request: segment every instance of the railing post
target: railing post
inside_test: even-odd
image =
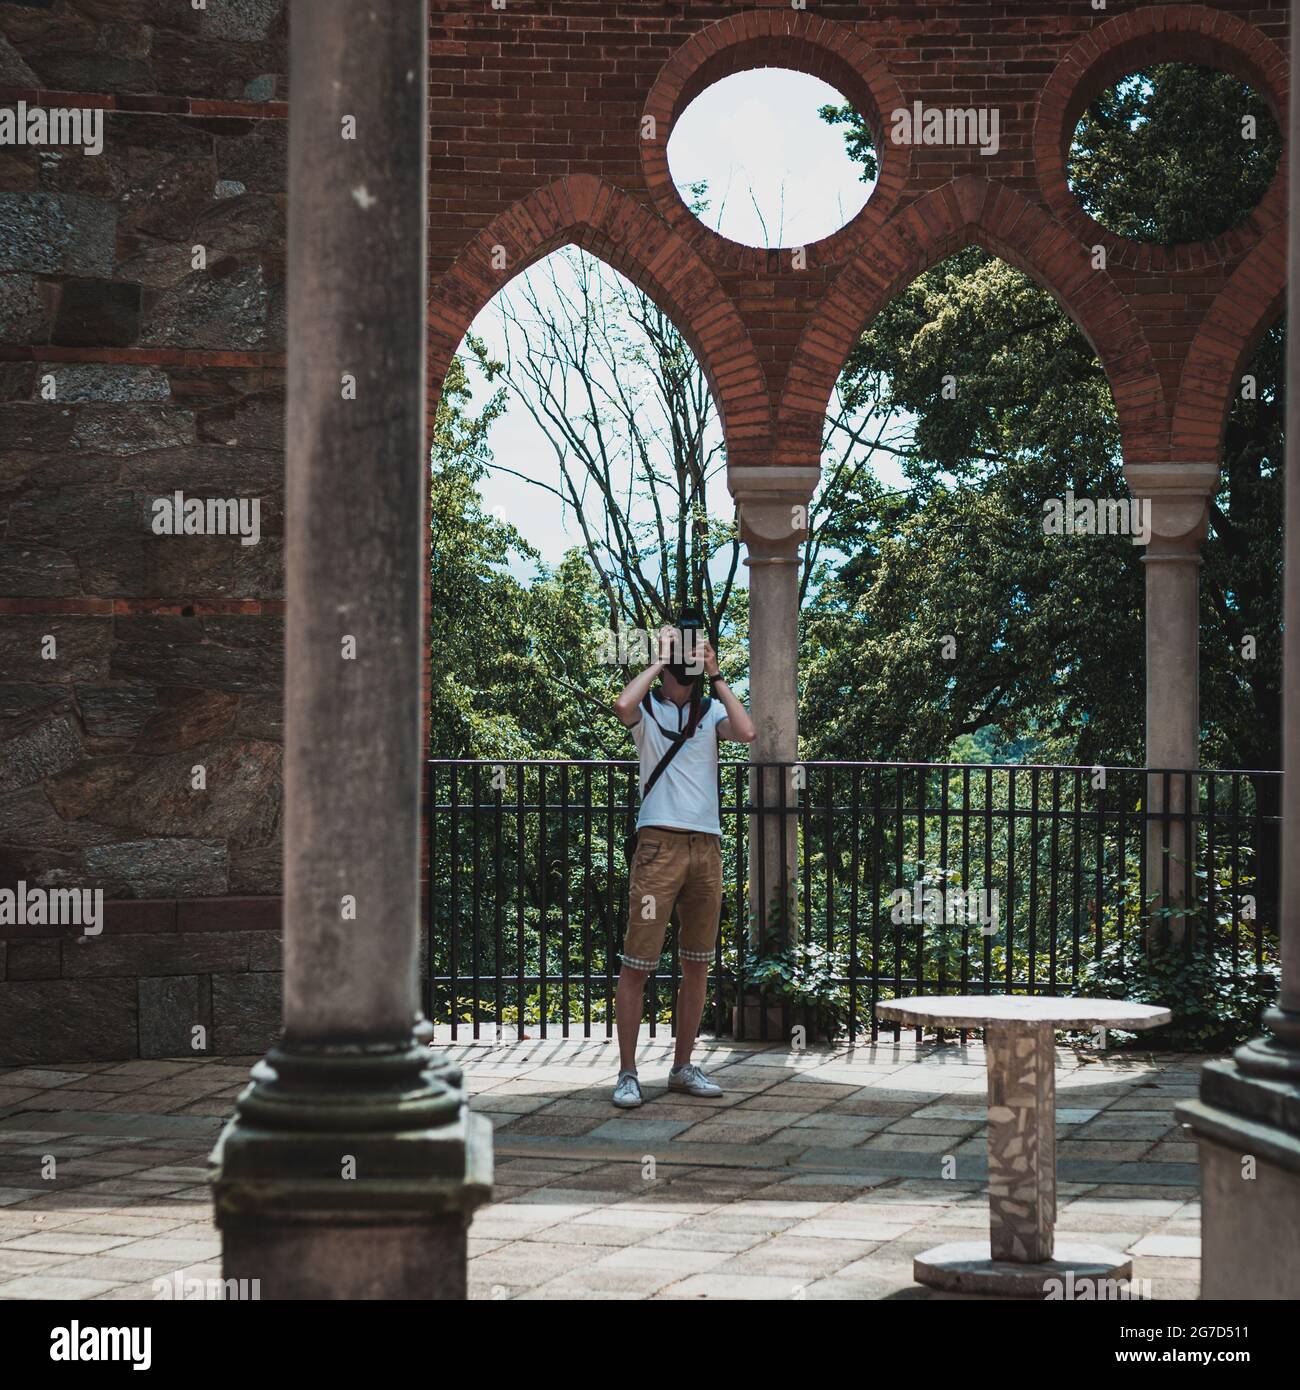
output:
[[[1267,1033],[1237,1050],[1231,1061],[1210,1062],[1203,1069],[1198,1099],[1178,1106],[1178,1117],[1191,1125],[1199,1146],[1202,1195],[1202,1298],[1300,1300],[1300,442],[1300,102],[1293,97],[1300,78],[1300,0],[1292,0],[1290,19],[1292,92],[1289,114],[1289,233],[1286,493],[1285,508],[1283,694],[1282,885],[1279,926],[1282,971],[1280,998],[1263,1020]]]
[[[430,1030],[417,1007],[423,532],[429,473],[425,443],[426,6],[409,0],[294,0],[290,23],[289,364],[286,477],[287,607],[284,1037],[257,1067],[215,1149],[214,1197],[226,1278],[255,1279],[270,1299],[463,1299],[469,1214],[491,1191],[491,1130],[468,1112],[460,1069],[429,1049]],[[355,379],[355,394],[340,389],[345,373]]]

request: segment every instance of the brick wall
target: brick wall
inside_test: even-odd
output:
[[[582,243],[653,294],[677,319],[711,378],[727,431],[730,463],[816,465],[826,404],[845,355],[865,323],[916,274],[964,245],[978,243],[1031,275],[1058,297],[1087,334],[1109,376],[1119,409],[1126,461],[1202,461],[1216,457],[1234,376],[1282,305],[1285,158],[1271,192],[1246,222],[1208,244],[1167,249],[1129,244],[1087,219],[1065,185],[1063,152],[1084,104],[1118,77],[1153,61],[1191,61],[1235,71],[1271,103],[1285,131],[1287,6],[1231,0],[1209,5],[1113,0],[1099,11],[1086,0],[1013,0],[1009,3],[855,3],[695,0],[666,4],[547,0],[495,10],[477,0],[452,0],[434,13],[431,47],[431,406],[445,365],[474,315],[511,276],[567,240]],[[897,147],[883,141],[881,182],[861,214],[841,232],[806,248],[806,268],[795,268],[790,254],[736,246],[706,229],[689,214],[668,177],[666,147],[674,118],[703,86],[735,70],[766,65],[797,68],[829,80],[879,123],[901,106],[998,108],[1002,147],[990,158],[974,147]],[[1091,267],[1096,244],[1106,248],[1106,270]],[[496,246],[506,253],[505,270],[491,262]]]

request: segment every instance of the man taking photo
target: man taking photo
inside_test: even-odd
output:
[[[640,1106],[643,1100],[635,1064],[646,978],[658,967],[669,922],[675,907],[679,918],[678,959],[682,970],[676,1012],[675,1055],[668,1088],[701,1097],[719,1097],[723,1090],[690,1061],[704,1006],[709,963],[713,960],[719,930],[722,893],[721,836],[718,772],[718,740],[751,743],[757,734],[748,712],[721,677],[716,654],[703,633],[703,617],[696,609],[683,609],[676,628],[664,627],[659,632],[659,658],[626,685],[615,703],[616,715],[630,731],[639,753],[641,801],[630,871],[629,916],[616,997],[616,1020],[620,1051],[620,1071],[612,1102],[621,1109]]]

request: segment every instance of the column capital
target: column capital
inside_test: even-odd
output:
[[[1138,463],[1124,465],[1124,475],[1134,497],[1150,503],[1151,539],[1145,559],[1177,558],[1193,559],[1208,530],[1208,503],[1218,486],[1221,471],[1219,463]]]
[[[1151,463],[1125,463],[1123,470],[1126,480],[1134,494],[1141,496],[1160,494],[1210,496],[1217,488],[1222,468],[1218,462],[1185,462]]]
[[[746,563],[750,565],[798,563],[798,547],[807,535],[809,502],[820,478],[820,468],[815,466],[765,465],[733,467],[728,470],[728,485],[736,502],[741,534],[748,551]]]

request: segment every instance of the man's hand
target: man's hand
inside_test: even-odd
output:
[[[724,709],[724,717],[717,723],[717,735],[719,739],[751,744],[756,738],[756,730],[750,716],[735,694],[725,682],[721,682],[714,690]],[[721,674],[716,654],[711,644],[706,641],[698,644],[697,653],[702,659],[709,677],[716,677]]]
[[[707,675],[711,677],[718,677],[720,673],[720,666],[714,649],[707,639],[702,639],[696,643],[695,650],[696,658],[702,661]]]
[[[633,727],[641,720],[640,706],[666,662],[671,659],[671,645],[676,631],[670,627],[662,627],[659,633],[659,659],[646,666],[644,670],[630,680],[615,701],[614,708],[617,717],[625,727]]]

